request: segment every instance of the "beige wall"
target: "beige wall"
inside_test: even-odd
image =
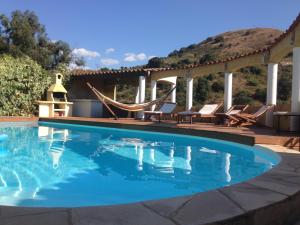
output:
[[[116,91],[116,85],[121,83],[134,85],[138,86],[138,77],[114,78],[105,78],[95,75],[93,76],[75,76],[70,80],[70,84],[68,88],[68,95],[70,99],[97,99],[93,92],[89,88],[86,83],[88,82],[102,93],[107,96],[113,99],[115,97]]]

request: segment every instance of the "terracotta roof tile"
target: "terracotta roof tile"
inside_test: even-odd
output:
[[[74,76],[80,76],[97,75],[111,75],[111,76],[123,74],[132,74],[141,73],[145,74],[149,71],[162,71],[170,69],[168,68],[134,68],[130,69],[113,70],[104,70],[106,71],[100,70],[92,70],[76,69],[71,72],[71,75]]]

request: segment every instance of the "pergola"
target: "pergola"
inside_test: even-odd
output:
[[[213,73],[224,73],[224,111],[226,112],[232,105],[232,81],[234,72],[244,67],[264,65],[262,66],[267,66],[267,93],[266,104],[272,105],[276,105],[277,101],[277,85],[278,63],[292,51],[293,55],[292,93],[291,104],[291,112],[300,113],[300,13],[297,18],[287,30],[274,41],[269,47],[261,49],[245,54],[239,55],[220,61],[214,61],[203,64],[198,64],[190,65],[179,68],[153,68],[147,69],[143,68],[108,71],[99,71],[83,70],[73,71],[73,78],[82,79],[109,79],[108,85],[100,85],[99,89],[105,92],[109,95],[115,98],[115,85],[119,82],[128,82],[136,86],[136,92],[135,103],[144,103],[146,91],[146,79],[151,83],[151,100],[155,100],[156,96],[157,82],[169,82],[173,88],[176,84],[176,77],[184,77],[186,80],[186,110],[191,110],[193,103],[193,78]],[[266,125],[272,126],[273,122],[273,115],[269,112],[266,119]],[[294,132],[297,128],[296,118],[291,118],[290,129]],[[176,88],[171,95],[172,102],[176,102]],[[113,94],[108,91],[108,87],[113,90]],[[143,114],[139,114],[139,118],[143,118]]]

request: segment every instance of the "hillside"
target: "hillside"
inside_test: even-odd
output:
[[[228,57],[234,56],[237,54],[247,53],[267,46],[271,44],[275,38],[279,36],[283,32],[275,29],[267,28],[256,28],[254,29],[247,29],[224,33],[217,35],[213,37],[209,37],[205,40],[197,44],[192,44],[188,46],[172,52],[166,57],[159,58],[160,66],[169,67],[175,67],[179,65],[182,65],[194,63],[204,63],[208,61],[215,60],[224,59]],[[158,60],[155,58],[149,61],[149,67],[151,67],[151,62]],[[152,65],[155,67],[157,65]]]
[[[256,28],[254,29],[247,29],[223,33],[213,37],[209,37],[205,40],[197,44],[192,44],[186,47],[173,51],[165,57],[155,58],[149,60],[147,67],[175,67],[197,63],[205,63],[209,61],[227,59],[225,58],[241,54],[251,52],[255,50],[269,46],[277,36],[278,37],[283,31],[269,28]],[[234,73],[233,88],[234,104],[240,104],[244,103],[255,104],[265,103],[266,93],[267,71],[264,65],[259,67],[254,67],[244,68]],[[194,106],[201,105],[208,102],[219,102],[223,101],[224,78],[224,74],[208,74],[194,80]],[[278,102],[285,103],[290,99],[291,73],[290,58],[288,57],[280,64],[279,69]],[[185,106],[185,82],[184,78],[179,78],[177,85],[177,101],[179,105]],[[118,87],[118,99],[126,101],[133,98],[133,92],[127,87]],[[158,87],[158,95],[162,94],[163,90],[168,90],[169,87],[161,84]]]

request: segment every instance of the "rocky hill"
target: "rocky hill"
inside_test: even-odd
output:
[[[204,63],[208,61],[215,60],[223,59],[240,54],[247,53],[270,45],[274,40],[277,37],[283,32],[275,29],[267,28],[256,28],[254,29],[247,29],[223,33],[213,37],[209,37],[205,40],[197,44],[192,44],[186,47],[184,47],[178,50],[174,50],[173,52],[169,53],[167,57],[155,58],[149,61],[148,67],[157,67],[159,66],[164,67],[168,66],[170,67],[174,67],[187,64],[196,63]]]

